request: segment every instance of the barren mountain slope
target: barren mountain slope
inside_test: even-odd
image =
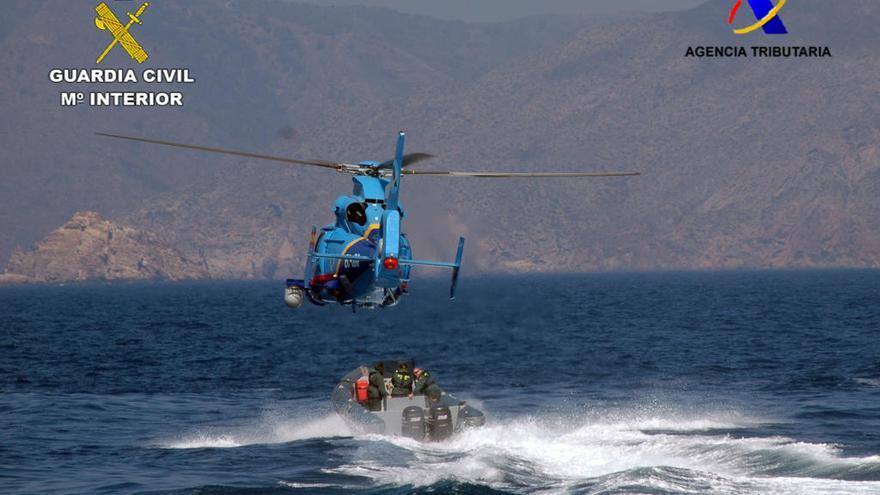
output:
[[[642,178],[581,181],[475,181],[407,177],[404,188],[409,230],[419,257],[450,257],[455,234],[469,235],[467,259],[473,269],[554,271],[612,269],[833,266],[880,266],[880,114],[879,5],[869,0],[838,2],[803,0],[785,11],[788,37],[734,37],[724,22],[726,3],[713,0],[692,11],[610,21],[540,18],[499,25],[468,25],[369,9],[310,7],[268,2],[187,3],[156,10],[155,60],[163,66],[191,66],[199,82],[188,89],[185,111],[61,111],[47,93],[43,59],[62,66],[100,43],[100,34],[40,34],[35,17],[0,38],[5,49],[0,64],[14,75],[0,89],[7,120],[0,139],[14,158],[0,192],[9,204],[0,214],[3,229],[13,233],[0,250],[38,238],[75,210],[92,208],[158,234],[223,277],[279,277],[298,272],[309,225],[329,221],[332,198],[350,187],[346,176],[96,139],[92,130],[109,130],[296,156],[350,160],[389,157],[396,129],[408,129],[411,148],[441,155],[423,168],[484,169],[640,170]],[[835,56],[829,59],[694,59],[683,56],[688,46],[738,44],[828,45]],[[60,5],[50,2],[36,12],[45,15]],[[68,15],[89,18],[64,2]]]

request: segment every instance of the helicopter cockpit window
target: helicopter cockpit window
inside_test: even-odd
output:
[[[367,217],[366,216],[366,211],[365,207],[363,203],[350,203],[346,209],[346,217],[348,221],[355,223],[359,225],[365,225]]]

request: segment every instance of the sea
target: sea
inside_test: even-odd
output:
[[[395,309],[352,312],[350,308],[305,306],[294,311],[284,306],[282,282],[152,283],[6,287],[0,291],[0,494],[873,494],[880,494],[880,271],[834,270],[489,277],[462,278],[457,299],[448,300],[448,278],[414,278],[409,296]],[[386,358],[411,358],[433,374],[443,388],[485,412],[488,424],[437,444],[354,431],[334,411],[328,398],[339,379],[350,370]]]

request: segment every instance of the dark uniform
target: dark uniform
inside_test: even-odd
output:
[[[392,382],[393,388],[391,394],[392,397],[398,397],[407,396],[413,392],[413,375],[410,373],[406,364],[401,364],[392,377]]]
[[[369,373],[368,399],[368,403],[370,411],[380,411],[382,408],[382,401],[387,395],[387,391],[385,387],[384,376],[384,366],[380,363]]]
[[[442,393],[442,390],[428,371],[424,370],[414,384],[413,391],[414,396],[422,394],[430,397],[435,396],[439,397]]]

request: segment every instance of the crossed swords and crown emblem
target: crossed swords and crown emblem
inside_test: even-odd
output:
[[[106,48],[97,59],[96,63],[101,64],[103,60],[117,44],[121,45],[131,58],[135,60],[140,64],[147,60],[148,54],[133,37],[129,31],[133,24],[143,24],[140,18],[150,4],[145,1],[134,14],[127,12],[130,21],[124,26],[104,2],[102,2],[95,8],[98,16],[95,20],[96,27],[101,30],[109,30],[114,39]]]

